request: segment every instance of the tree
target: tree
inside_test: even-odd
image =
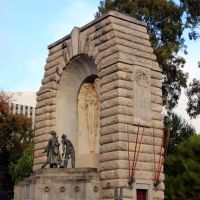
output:
[[[175,153],[168,156],[165,162],[165,183],[166,187],[165,194],[165,199],[168,200],[195,200],[199,199],[200,195],[200,140],[200,136],[196,135],[192,135],[189,139],[184,141],[178,145]]]
[[[198,32],[195,30],[199,27],[200,6],[200,2],[191,0],[180,0],[180,4],[176,4],[175,2],[166,0],[134,0],[106,0],[104,1],[100,1],[100,5],[98,8],[99,11],[96,13],[96,17],[100,16],[106,13],[110,10],[114,10],[125,14],[146,22],[147,23],[148,33],[158,61],[163,71],[163,103],[168,110],[172,110],[177,104],[181,93],[181,87],[186,88],[187,84],[187,79],[188,75],[182,71],[185,63],[185,59],[177,54],[181,49],[187,54],[185,43],[184,44],[183,31],[186,29],[190,29],[189,38],[192,39],[198,39]]]
[[[33,150],[34,146],[32,145],[28,146],[23,152],[21,157],[14,163],[15,162],[11,162],[9,168],[9,172],[12,177],[12,180],[15,182],[20,180],[25,177],[29,176],[32,171],[33,163]]]
[[[190,32],[188,34],[190,39],[194,39],[195,40],[199,37],[199,33],[195,30],[199,28],[200,28],[200,1],[198,0],[180,0],[180,6],[184,12],[185,18],[185,28],[189,28],[190,30]]]
[[[10,112],[10,106],[9,106],[12,101],[12,96],[11,96],[7,93],[3,91],[0,91],[0,168],[2,176],[0,178],[0,189],[9,190],[11,190],[13,186],[13,182],[11,181],[10,176],[8,169],[11,162],[14,163],[21,157],[24,150],[32,144],[33,134],[32,126],[32,122],[31,119],[26,117],[26,116],[14,114]]]
[[[170,129],[170,134],[168,150],[168,154],[173,154],[175,151],[177,147],[177,145],[186,140],[190,137],[196,133],[195,129],[190,125],[182,118],[176,114],[174,113],[173,112],[170,116],[168,115],[164,117],[164,126],[167,131],[169,127]]]
[[[187,113],[188,113],[190,117],[195,118],[200,115],[200,80],[194,79],[193,78],[193,82],[190,83],[186,93],[188,98],[187,109]]]

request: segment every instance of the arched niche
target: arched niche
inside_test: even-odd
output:
[[[63,133],[67,135],[68,139],[70,139],[74,145],[76,153],[76,167],[98,167],[99,163],[98,155],[99,149],[99,129],[98,122],[94,122],[97,123],[96,131],[91,127],[87,129],[83,126],[90,126],[93,122],[93,117],[89,115],[91,114],[97,117],[95,120],[99,117],[99,107],[98,103],[94,107],[93,103],[98,102],[99,96],[98,77],[99,72],[94,62],[88,57],[84,55],[80,55],[82,56],[75,57],[64,70],[59,84],[56,99],[56,126],[55,128],[59,138]],[[85,120],[84,116],[87,116]],[[89,121],[87,118],[89,116]]]

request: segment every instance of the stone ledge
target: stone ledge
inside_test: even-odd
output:
[[[57,168],[47,168],[38,170],[34,173],[28,178],[26,178],[19,182],[15,186],[15,193],[14,200],[34,200],[45,199],[43,198],[45,195],[46,199],[52,200],[61,199],[77,199],[79,200],[84,199],[88,199],[98,200],[101,193],[101,187],[99,178],[99,174],[96,168],[77,168],[73,169]]]

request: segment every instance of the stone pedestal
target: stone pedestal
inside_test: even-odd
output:
[[[15,185],[14,198],[16,200],[74,200],[99,200],[100,198],[101,190],[98,172],[95,168],[82,168],[70,169],[54,168],[48,169],[38,170],[31,176],[19,182]]]

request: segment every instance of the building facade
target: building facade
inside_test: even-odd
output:
[[[13,99],[13,103],[10,104],[10,108],[12,113],[15,114],[21,114],[26,116],[27,117],[32,119],[32,123],[34,126],[35,118],[35,113],[36,97],[36,93],[34,92],[15,92],[11,94]]]

